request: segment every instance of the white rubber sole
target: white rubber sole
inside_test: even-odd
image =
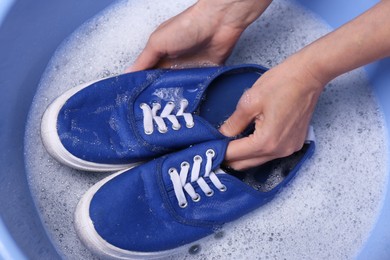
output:
[[[84,244],[92,252],[103,259],[161,259],[190,249],[192,245],[188,244],[174,249],[155,252],[138,252],[125,250],[114,246],[103,239],[96,231],[89,214],[90,203],[95,193],[107,182],[119,175],[127,171],[129,169],[126,169],[113,174],[100,181],[90,188],[82,197],[77,206],[74,216],[74,223],[76,231],[78,234],[80,239]]]
[[[50,155],[58,161],[68,166],[79,170],[101,172],[116,171],[133,167],[141,163],[119,164],[104,164],[87,161],[79,158],[67,151],[61,142],[57,130],[57,120],[59,112],[67,100],[76,93],[92,84],[103,79],[101,79],[95,81],[83,84],[73,88],[67,91],[52,102],[46,110],[42,118],[41,125],[41,135],[44,146]]]

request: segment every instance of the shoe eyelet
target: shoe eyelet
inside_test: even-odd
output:
[[[177,170],[174,168],[170,168],[168,171],[169,174],[171,174]]]
[[[195,198],[193,198],[191,199],[195,202],[199,202],[201,198],[201,196],[197,193]]]
[[[212,190],[209,191],[211,192],[207,192],[206,195],[206,196],[210,197],[214,195],[214,191]]]
[[[181,125],[176,126],[172,125],[172,129],[175,130],[179,130],[181,127]]]
[[[190,128],[194,127],[194,123],[190,124],[186,124],[187,129],[188,128]]]
[[[209,155],[213,157],[215,156],[215,151],[213,149],[209,149],[206,151],[206,155]]]
[[[188,100],[187,99],[183,99],[180,101],[183,105],[184,104],[188,105]]]
[[[168,128],[162,128],[164,129],[158,128],[158,131],[163,134],[167,132],[168,130]]]
[[[186,208],[188,205],[188,203],[186,202],[179,204],[179,207],[182,208]]]
[[[141,103],[140,106],[141,109],[146,106],[148,105],[145,103]]]
[[[152,103],[152,107],[158,107],[159,110],[161,108],[161,104],[158,102],[157,101],[153,101]]]
[[[185,161],[181,163],[181,165],[182,169],[184,167],[188,167],[189,165],[189,163]]]
[[[220,188],[219,189],[221,192],[225,192],[227,189],[228,188],[224,185]]]
[[[172,101],[167,102],[168,105],[174,105],[174,102]]]
[[[146,130],[143,132],[147,135],[151,135],[153,132],[153,130]]]
[[[202,157],[198,155],[197,154],[194,158],[194,161],[202,161]]]

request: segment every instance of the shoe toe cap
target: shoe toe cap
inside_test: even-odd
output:
[[[89,211],[91,220],[98,235],[110,244],[118,248],[131,252],[145,252],[153,253],[173,249],[192,242],[212,233],[212,227],[193,227],[189,225],[181,224],[172,218],[163,204],[159,207],[151,206],[150,200],[156,199],[148,196],[145,190],[143,179],[140,174],[133,173],[117,177],[104,185],[94,196],[91,202]]]

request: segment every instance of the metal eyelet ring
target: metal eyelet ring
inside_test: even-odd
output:
[[[168,171],[169,174],[171,174],[175,171],[177,170],[174,168],[170,168]]]
[[[202,159],[203,158],[199,155],[197,155],[194,157],[194,161],[201,161]]]
[[[206,151],[206,155],[209,155],[213,157],[215,156],[215,151],[213,149],[209,149]]]
[[[141,103],[140,106],[141,109],[146,106],[148,105],[145,103]]]
[[[189,163],[185,161],[181,163],[181,165],[182,169],[184,167],[188,167],[189,165]]]
[[[221,192],[225,192],[227,189],[228,188],[224,185],[220,188],[219,189]]]
[[[152,104],[152,106],[159,106],[161,109],[161,104],[159,102],[155,101],[153,101]]]
[[[165,129],[158,128],[158,131],[163,134],[167,132],[168,130],[168,128],[163,128]]]
[[[180,208],[186,208],[188,205],[188,203],[186,202],[179,204]]]
[[[188,104],[188,100],[186,99],[182,99],[180,102],[184,104]]]
[[[169,105],[174,105],[174,102],[170,101],[166,103]]]
[[[206,196],[210,197],[214,195],[214,191],[212,190],[210,190],[210,191],[206,193]]]
[[[179,130],[181,127],[181,125],[178,125],[176,128],[173,124],[172,127],[172,129],[175,130]]]
[[[199,194],[197,193],[195,198],[193,198],[191,199],[195,202],[199,202],[201,198]]]
[[[153,132],[153,130],[146,130],[143,132],[147,135],[151,135]]]

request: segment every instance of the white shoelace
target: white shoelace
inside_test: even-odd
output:
[[[157,116],[157,111],[161,110],[161,105],[158,103],[153,103],[152,108],[147,104],[143,102],[140,106],[141,110],[142,108],[144,118],[143,122],[145,134],[149,135],[153,133],[153,120],[157,124],[157,128],[160,133],[166,133],[168,130],[166,123],[164,121],[165,118],[169,120],[172,124],[172,129],[179,130],[181,126],[176,116],[183,116],[186,123],[186,128],[191,128],[194,126],[194,122],[193,117],[191,113],[184,113],[184,111],[188,105],[188,100],[184,99],[180,101],[180,107],[176,115],[171,114],[175,107],[175,103],[171,101],[167,103],[159,116]]]
[[[180,173],[174,168],[169,168],[169,173],[171,180],[173,184],[174,191],[180,207],[184,209],[188,205],[184,191],[187,192],[194,202],[200,201],[201,197],[195,190],[192,185],[193,182],[196,182],[205,195],[209,197],[213,196],[214,192],[207,183],[204,178],[209,178],[214,186],[218,188],[222,192],[226,191],[226,186],[222,184],[214,171],[211,171],[212,164],[212,160],[215,155],[214,150],[210,149],[206,151],[207,162],[206,160],[205,171],[204,176],[200,176],[201,165],[202,161],[202,156],[196,155],[193,159],[193,164],[191,172],[191,177],[189,182],[187,182],[187,178],[189,171],[191,165],[187,162],[182,162],[181,165]]]

